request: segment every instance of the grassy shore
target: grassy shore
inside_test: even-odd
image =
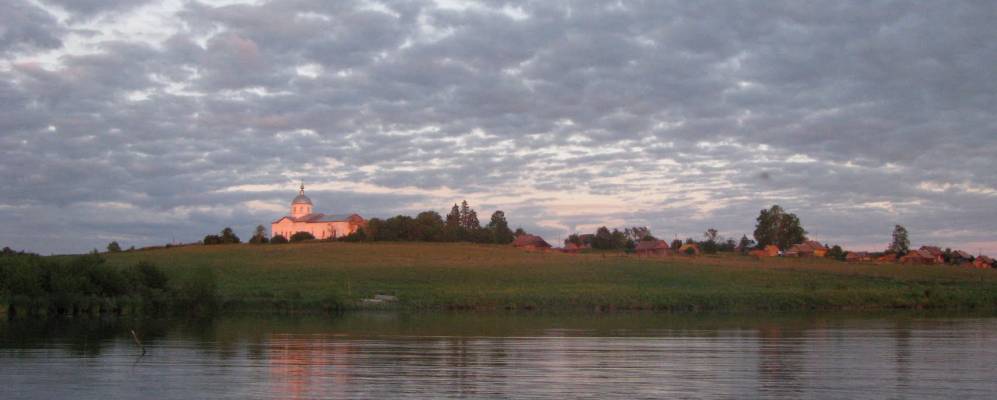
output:
[[[312,312],[336,308],[601,310],[627,309],[740,311],[829,309],[874,310],[901,308],[997,310],[997,270],[979,270],[947,266],[861,265],[818,259],[757,259],[731,255],[650,259],[620,254],[590,254],[528,253],[505,246],[460,244],[396,243],[307,243],[303,244],[198,246],[108,254],[107,263],[121,267],[144,261],[154,262],[168,274],[181,274],[193,269],[214,271],[223,311]],[[398,297],[397,303],[371,304],[362,300],[381,293]]]

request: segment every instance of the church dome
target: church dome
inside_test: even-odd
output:
[[[304,204],[311,205],[313,204],[309,197],[304,194],[304,187],[302,183],[299,193],[299,195],[294,198],[291,204],[293,205],[300,204]]]
[[[308,196],[307,196],[303,194],[300,194],[294,198],[292,202],[292,204],[306,204],[311,205],[313,204]]]

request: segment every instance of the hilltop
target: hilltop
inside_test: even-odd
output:
[[[281,245],[249,245],[193,246],[105,254],[108,265],[125,266],[150,260],[169,274],[183,274],[191,269],[212,270],[218,284],[218,294],[225,311],[312,312],[334,308],[469,309],[566,309],[587,310],[646,309],[680,311],[710,310],[731,311],[833,309],[891,309],[896,308],[995,309],[997,305],[997,270],[981,270],[955,267],[852,264],[823,259],[761,259],[731,255],[691,257],[641,258],[621,253],[568,254],[523,252],[508,246],[455,243],[365,243],[319,242]],[[385,294],[389,302],[363,301]]]

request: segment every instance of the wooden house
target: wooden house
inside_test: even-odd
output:
[[[930,251],[918,249],[909,251],[905,256],[901,257],[899,261],[904,264],[938,264],[943,263],[942,255],[933,255]]]
[[[768,245],[761,249],[753,250],[748,254],[757,257],[775,257],[780,255],[780,249],[775,245]]]
[[[528,234],[524,234],[516,237],[512,244],[514,247],[524,249],[530,251],[544,251],[551,248],[552,246],[539,236]]]
[[[994,260],[987,256],[981,255],[974,259],[972,266],[978,268],[994,268]]]
[[[793,245],[785,253],[786,256],[803,257],[822,257],[826,256],[828,249],[822,244],[816,241],[807,241],[803,243]]]
[[[580,253],[583,248],[584,247],[574,243],[567,242],[564,246],[560,251],[566,253],[575,254]]]
[[[875,261],[879,263],[890,263],[895,262],[897,261],[897,257],[896,253],[886,253],[876,258]]]
[[[939,247],[933,246],[923,246],[917,250],[923,254],[929,256],[934,260],[930,263],[936,263],[941,264],[945,261],[944,257],[944,253]]]
[[[867,252],[848,252],[845,257],[845,261],[850,262],[865,262],[872,261],[871,255]]]
[[[970,253],[960,250],[955,250],[950,253],[950,258],[954,263],[961,264],[968,264],[974,262],[974,257]]]
[[[681,255],[690,255],[697,256],[701,254],[701,250],[698,244],[694,243],[686,243],[681,246],[677,252]]]
[[[674,254],[668,242],[663,240],[644,240],[637,243],[635,247],[635,253],[639,256],[666,256]]]

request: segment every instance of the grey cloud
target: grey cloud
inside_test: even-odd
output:
[[[4,12],[0,16],[0,56],[15,52],[24,52],[38,49],[42,50],[58,48],[62,46],[61,36],[65,32],[63,28],[54,17],[44,10],[35,6],[24,0],[4,0],[3,5]]]
[[[554,240],[576,227],[617,220],[649,225],[662,236],[698,236],[710,226],[732,237],[751,232],[757,211],[776,202],[797,213],[820,240],[852,245],[880,245],[895,223],[907,224],[915,239],[947,245],[991,240],[997,224],[992,212],[997,125],[992,110],[997,108],[995,8],[986,3],[640,2],[607,3],[489,2],[462,10],[439,9],[431,2],[368,3],[293,0],[216,7],[191,1],[176,16],[183,28],[158,45],[123,40],[93,43],[94,53],[64,55],[53,70],[22,62],[0,72],[1,185],[20,189],[0,193],[0,213],[12,222],[0,232],[0,241],[40,251],[77,251],[99,246],[110,236],[141,244],[163,243],[167,231],[187,242],[231,224],[244,232],[275,217],[272,211],[225,209],[252,200],[282,205],[291,193],[264,191],[232,194],[219,189],[254,184],[294,186],[293,179],[317,182],[347,180],[389,188],[450,189],[463,196],[482,198],[482,211],[505,208],[511,221]],[[74,15],[64,27],[42,10],[17,1],[0,34],[0,56],[6,62],[60,46],[65,31],[82,32],[77,20],[100,22],[102,15],[140,9],[119,3],[59,2]],[[373,217],[415,211],[412,205],[456,201],[428,195],[378,195],[343,192],[315,193],[334,212],[356,211]],[[563,216],[543,205],[565,194],[603,196],[614,211]],[[19,234],[30,222],[25,213],[54,208],[61,219],[42,222],[80,237],[98,231],[100,240],[71,239],[69,234]],[[127,204],[124,212],[149,216],[105,226],[90,217],[113,215],[110,203]],[[918,187],[923,182],[971,186],[976,192],[955,186],[935,192]],[[316,65],[317,77],[298,75],[298,67]],[[523,10],[525,20],[504,14],[506,6]]]
[[[75,19],[86,20],[101,14],[120,12],[137,8],[149,2],[149,0],[41,0],[45,3],[57,6],[73,14]]]

